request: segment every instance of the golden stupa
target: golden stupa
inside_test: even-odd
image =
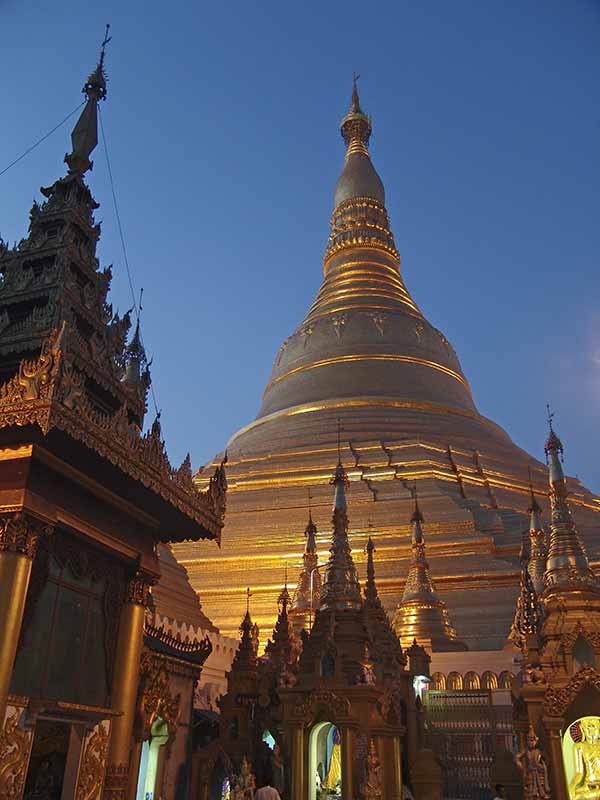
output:
[[[185,544],[175,546],[176,556],[185,566],[208,614],[225,634],[235,634],[247,585],[253,589],[253,616],[265,633],[272,629],[286,562],[293,576],[301,567],[307,518],[307,488],[312,493],[312,512],[321,564],[326,561],[331,472],[338,459],[337,420],[341,423],[341,458],[349,478],[350,538],[359,572],[365,571],[364,546],[370,534],[379,552],[379,594],[391,615],[401,598],[412,557],[411,541],[412,487],[417,484],[420,504],[427,519],[427,552],[439,599],[445,603],[459,640],[472,649],[501,648],[512,621],[519,582],[519,552],[523,532],[529,530],[530,469],[533,495],[547,516],[547,467],[515,445],[503,429],[479,414],[457,357],[447,338],[424,317],[405,286],[385,204],[384,187],[369,157],[371,121],[361,108],[355,84],[350,109],[340,129],[348,151],[336,188],[331,230],[324,258],[322,284],[304,320],[279,349],[257,418],[233,436],[227,446],[228,508],[221,550]],[[600,500],[574,479],[568,479],[572,511],[594,564],[600,527]],[[205,486],[215,466],[210,464],[196,476],[199,487]]]

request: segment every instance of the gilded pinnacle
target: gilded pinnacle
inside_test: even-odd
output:
[[[552,428],[552,415],[549,414],[550,434],[544,448],[549,462],[549,492],[551,508],[550,541],[544,578],[545,596],[569,587],[583,589],[596,593],[600,592],[597,580],[589,564],[587,555],[579,536],[568,505],[568,489],[559,456],[563,451],[562,443]]]

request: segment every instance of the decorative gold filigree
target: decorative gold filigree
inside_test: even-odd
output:
[[[85,742],[79,772],[75,799],[80,800],[94,800],[98,798],[104,777],[105,765],[108,749],[109,735],[107,722],[100,722],[88,735]]]
[[[293,711],[294,715],[308,721],[314,719],[317,712],[321,709],[334,719],[347,716],[349,714],[350,704],[348,699],[337,694],[331,690],[323,689],[319,689],[309,695],[298,699],[295,704]]]
[[[180,706],[180,693],[172,697],[171,692],[167,659],[146,651],[142,657],[140,667],[140,681],[137,726],[137,735],[139,740],[149,740],[151,736],[151,729],[156,720],[160,718],[165,722],[170,736],[174,736],[177,728]]]
[[[589,684],[600,692],[600,673],[591,667],[586,665],[581,668],[573,677],[567,686],[560,688],[549,687],[545,692],[543,703],[544,711],[550,716],[561,716],[570,704],[585,685]]]
[[[127,583],[126,598],[126,602],[137,605],[147,606],[149,598],[149,594],[152,582],[147,576],[140,572],[136,572],[135,576]]]
[[[561,644],[565,651],[565,652],[570,653],[578,637],[581,636],[590,644],[593,649],[600,649],[600,631],[588,631],[579,620],[572,631],[565,633],[561,636]]]
[[[25,555],[30,559],[34,559],[37,550],[37,546],[41,536],[52,534],[53,527],[20,512],[8,515],[0,515],[0,552],[6,551],[15,552]]]
[[[27,763],[31,744],[31,733],[21,728],[19,724],[21,709],[13,707],[13,713],[7,716],[0,737],[0,800],[16,800],[21,797],[24,789]]]

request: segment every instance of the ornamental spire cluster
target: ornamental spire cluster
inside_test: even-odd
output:
[[[561,462],[563,451],[563,445],[553,428],[552,419],[553,415],[549,413],[549,435],[544,447],[549,467],[549,492],[551,509],[550,540],[544,578],[544,595],[547,596],[563,588],[576,587],[598,594],[600,590],[596,577],[590,567],[585,549],[580,539],[568,505],[568,489]]]
[[[524,534],[523,538],[520,557],[521,566],[520,587],[515,614],[508,638],[521,652],[526,650],[529,637],[539,634],[543,614],[536,589],[531,574],[531,559],[529,542]]]

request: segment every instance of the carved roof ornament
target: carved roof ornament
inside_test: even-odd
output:
[[[563,451],[563,445],[553,428],[553,415],[548,408],[549,435],[544,447],[549,468],[549,493],[551,509],[550,536],[544,579],[544,597],[569,588],[582,588],[595,594],[600,593],[600,586],[589,564],[587,554],[579,536],[568,505],[568,489],[561,462]]]
[[[540,517],[542,512],[534,494],[531,476],[531,471],[529,468],[530,496],[530,503],[528,509],[530,515],[529,534],[530,551],[528,568],[534,590],[538,594],[543,591],[544,583],[544,575],[546,567],[547,549],[546,534],[542,526]]]
[[[567,686],[561,688],[549,687],[545,691],[543,703],[544,712],[551,716],[561,716],[568,707],[575,699],[586,684],[590,685],[600,693],[600,674],[592,667],[585,665],[573,676]]]
[[[173,737],[176,733],[180,709],[181,695],[171,695],[168,663],[165,657],[149,652],[144,652],[140,664],[140,678],[138,716],[137,724],[139,741],[149,740],[152,735],[152,727],[159,718],[167,725],[169,736]]]
[[[536,593],[530,573],[530,559],[526,539],[524,535],[521,550],[521,568],[520,589],[514,618],[508,638],[521,652],[526,652],[529,638],[536,636],[540,633],[543,616],[543,610]]]

